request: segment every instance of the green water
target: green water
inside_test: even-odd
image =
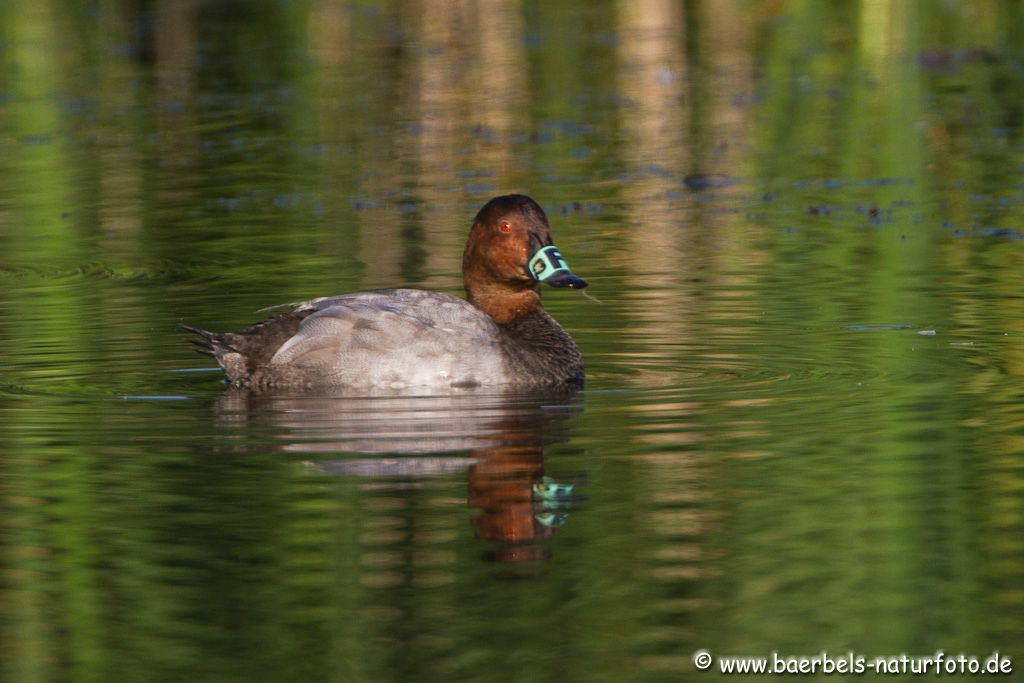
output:
[[[1024,13],[1017,2],[531,2],[443,3],[7,0],[0,7],[0,672],[3,681],[719,681],[720,675],[695,670],[692,654],[749,655],[1004,653],[1024,668]],[[461,250],[472,214],[493,194],[527,192],[547,209],[556,243],[598,302],[562,290],[545,292],[545,306],[573,335],[587,360],[587,386],[577,394],[348,397],[231,394],[176,328],[181,321],[221,331],[257,321],[261,307],[366,288],[413,286],[460,294]],[[566,487],[546,497],[542,479]]]

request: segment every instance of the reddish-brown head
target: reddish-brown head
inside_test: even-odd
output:
[[[541,305],[538,290],[541,281],[556,287],[584,288],[588,284],[571,273],[552,244],[549,225],[543,209],[532,199],[524,195],[513,194],[496,197],[485,204],[475,218],[463,257],[463,276],[469,301],[486,312],[499,323],[504,323],[533,311]]]

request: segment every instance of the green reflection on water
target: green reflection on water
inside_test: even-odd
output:
[[[175,2],[6,2],[0,8],[0,459],[0,673],[9,680],[678,680],[691,675],[690,654],[701,646],[721,654],[907,653],[1011,651],[1021,641],[1023,300],[1021,11],[1019,3],[492,3],[485,6],[319,1],[262,4]],[[462,245],[470,216],[493,193],[526,190],[548,208],[559,247],[603,304],[552,291],[544,301],[585,350],[589,376],[582,406],[494,406],[355,413],[352,405],[234,405],[200,364],[173,329],[180,320],[225,330],[254,320],[263,306],[360,288],[418,286],[458,293]],[[585,497],[557,528],[541,528],[520,496],[542,475],[569,482]],[[431,439],[418,473],[384,471],[378,421],[409,439],[383,445],[407,455]],[[536,535],[516,546],[493,540],[514,531]]]

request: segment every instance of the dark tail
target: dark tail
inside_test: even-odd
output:
[[[196,339],[190,339],[189,342],[196,346],[196,352],[212,357],[217,358],[225,352],[238,352],[226,342],[223,335],[180,323],[179,327],[184,330],[200,337]]]
[[[191,342],[199,353],[213,357],[223,369],[229,381],[236,386],[249,386],[260,381],[261,374],[281,345],[295,334],[309,311],[289,311],[250,326],[240,331],[217,333],[180,323],[182,329],[196,336]]]

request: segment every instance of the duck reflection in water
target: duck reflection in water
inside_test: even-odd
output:
[[[578,493],[579,475],[554,479],[545,475],[544,448],[568,441],[570,421],[583,410],[577,391],[569,387],[540,393],[459,391],[444,395],[410,395],[408,391],[357,397],[301,394],[262,394],[231,390],[218,401],[218,411],[226,421],[244,421],[246,428],[267,426],[282,442],[281,451],[319,456],[305,462],[311,467],[326,474],[367,479],[366,488],[406,488],[421,485],[430,478],[448,476],[463,469],[468,475],[468,505],[480,511],[471,521],[477,538],[497,544],[487,552],[487,558],[501,562],[528,562],[548,559],[550,550],[537,542],[552,537],[581,499]],[[355,457],[324,458],[333,453]]]

